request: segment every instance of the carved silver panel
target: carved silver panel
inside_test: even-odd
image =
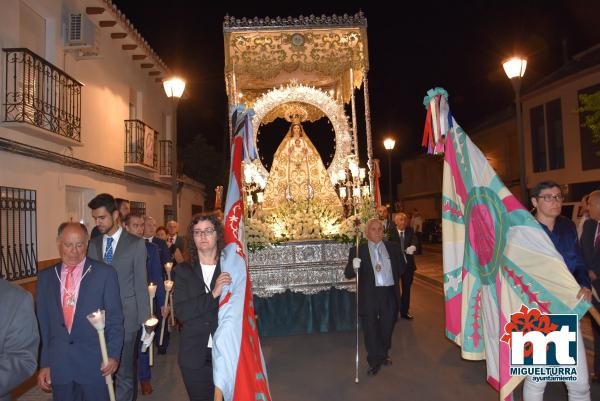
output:
[[[345,280],[343,272],[347,262],[350,244],[344,244],[331,241],[313,241],[290,242],[249,253],[248,260],[253,289],[253,294],[262,297],[267,297],[290,290],[307,294],[313,294],[330,289],[332,287],[355,291],[355,280]]]

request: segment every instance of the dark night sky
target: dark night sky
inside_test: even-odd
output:
[[[369,80],[375,157],[385,157],[382,138],[390,133],[397,138],[395,165],[404,157],[418,153],[425,115],[422,100],[428,88],[441,85],[450,93],[450,106],[458,122],[465,128],[500,109],[510,106],[513,98],[512,88],[501,67],[501,61],[518,50],[529,58],[523,89],[561,66],[563,59],[562,41],[566,40],[570,57],[600,42],[597,18],[600,13],[600,1],[526,1],[520,0],[396,2],[395,13],[381,1],[348,1],[327,5],[322,1],[278,2],[270,5],[266,2],[249,2],[238,5],[222,1],[223,5],[202,6],[208,2],[149,0],[113,0],[172,70],[184,76],[188,83],[186,99],[181,102],[178,125],[180,143],[188,143],[195,134],[202,133],[219,150],[223,149],[227,123],[225,87],[223,75],[224,63],[222,23],[226,14],[238,17],[265,17],[355,13],[361,9],[367,18],[370,59]],[[276,134],[264,133],[258,146],[266,154],[275,150],[287,127],[279,125]],[[333,138],[321,135],[328,140],[315,142],[326,162],[333,145]],[[326,128],[327,124],[321,124],[312,131]],[[362,116],[362,107],[358,107],[358,116]],[[359,94],[358,105],[363,102]]]

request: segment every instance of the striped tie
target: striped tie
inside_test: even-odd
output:
[[[107,237],[106,252],[105,250],[104,259],[105,263],[110,264],[112,264],[113,256],[113,251],[112,246],[113,238],[111,237]]]

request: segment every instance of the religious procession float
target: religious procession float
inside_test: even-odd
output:
[[[226,88],[230,107],[242,104],[253,111],[254,146],[260,154],[258,140],[262,128],[277,119],[285,119],[288,131],[282,134],[268,170],[259,157],[243,166],[244,201],[246,206],[245,227],[249,252],[248,259],[259,326],[263,335],[351,329],[354,323],[354,282],[344,279],[343,272],[348,256],[348,250],[368,219],[374,216],[375,166],[372,149],[368,81],[367,20],[361,12],[353,15],[315,17],[247,19],[227,16],[224,22],[225,72]],[[335,151],[327,168],[305,129],[305,124],[323,119],[329,119],[335,139]],[[357,93],[364,101],[364,133],[359,133],[356,109]],[[366,161],[360,158],[359,135],[366,136]],[[317,135],[332,135],[329,131],[313,133]]]

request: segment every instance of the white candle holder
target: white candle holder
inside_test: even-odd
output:
[[[105,323],[105,311],[100,309],[88,315],[87,314],[87,319],[98,332],[100,346],[103,363],[105,367],[108,363],[108,358],[107,347],[104,333]],[[112,375],[106,375],[105,378],[109,394],[110,401],[116,401],[114,388],[113,383]]]
[[[155,316],[151,315],[151,317],[144,322],[144,330],[145,334],[144,337],[151,336],[155,329],[158,323],[158,319]],[[143,345],[142,348],[142,352],[145,352],[149,347],[149,362],[150,366],[153,366],[153,346],[152,341],[149,346]]]

